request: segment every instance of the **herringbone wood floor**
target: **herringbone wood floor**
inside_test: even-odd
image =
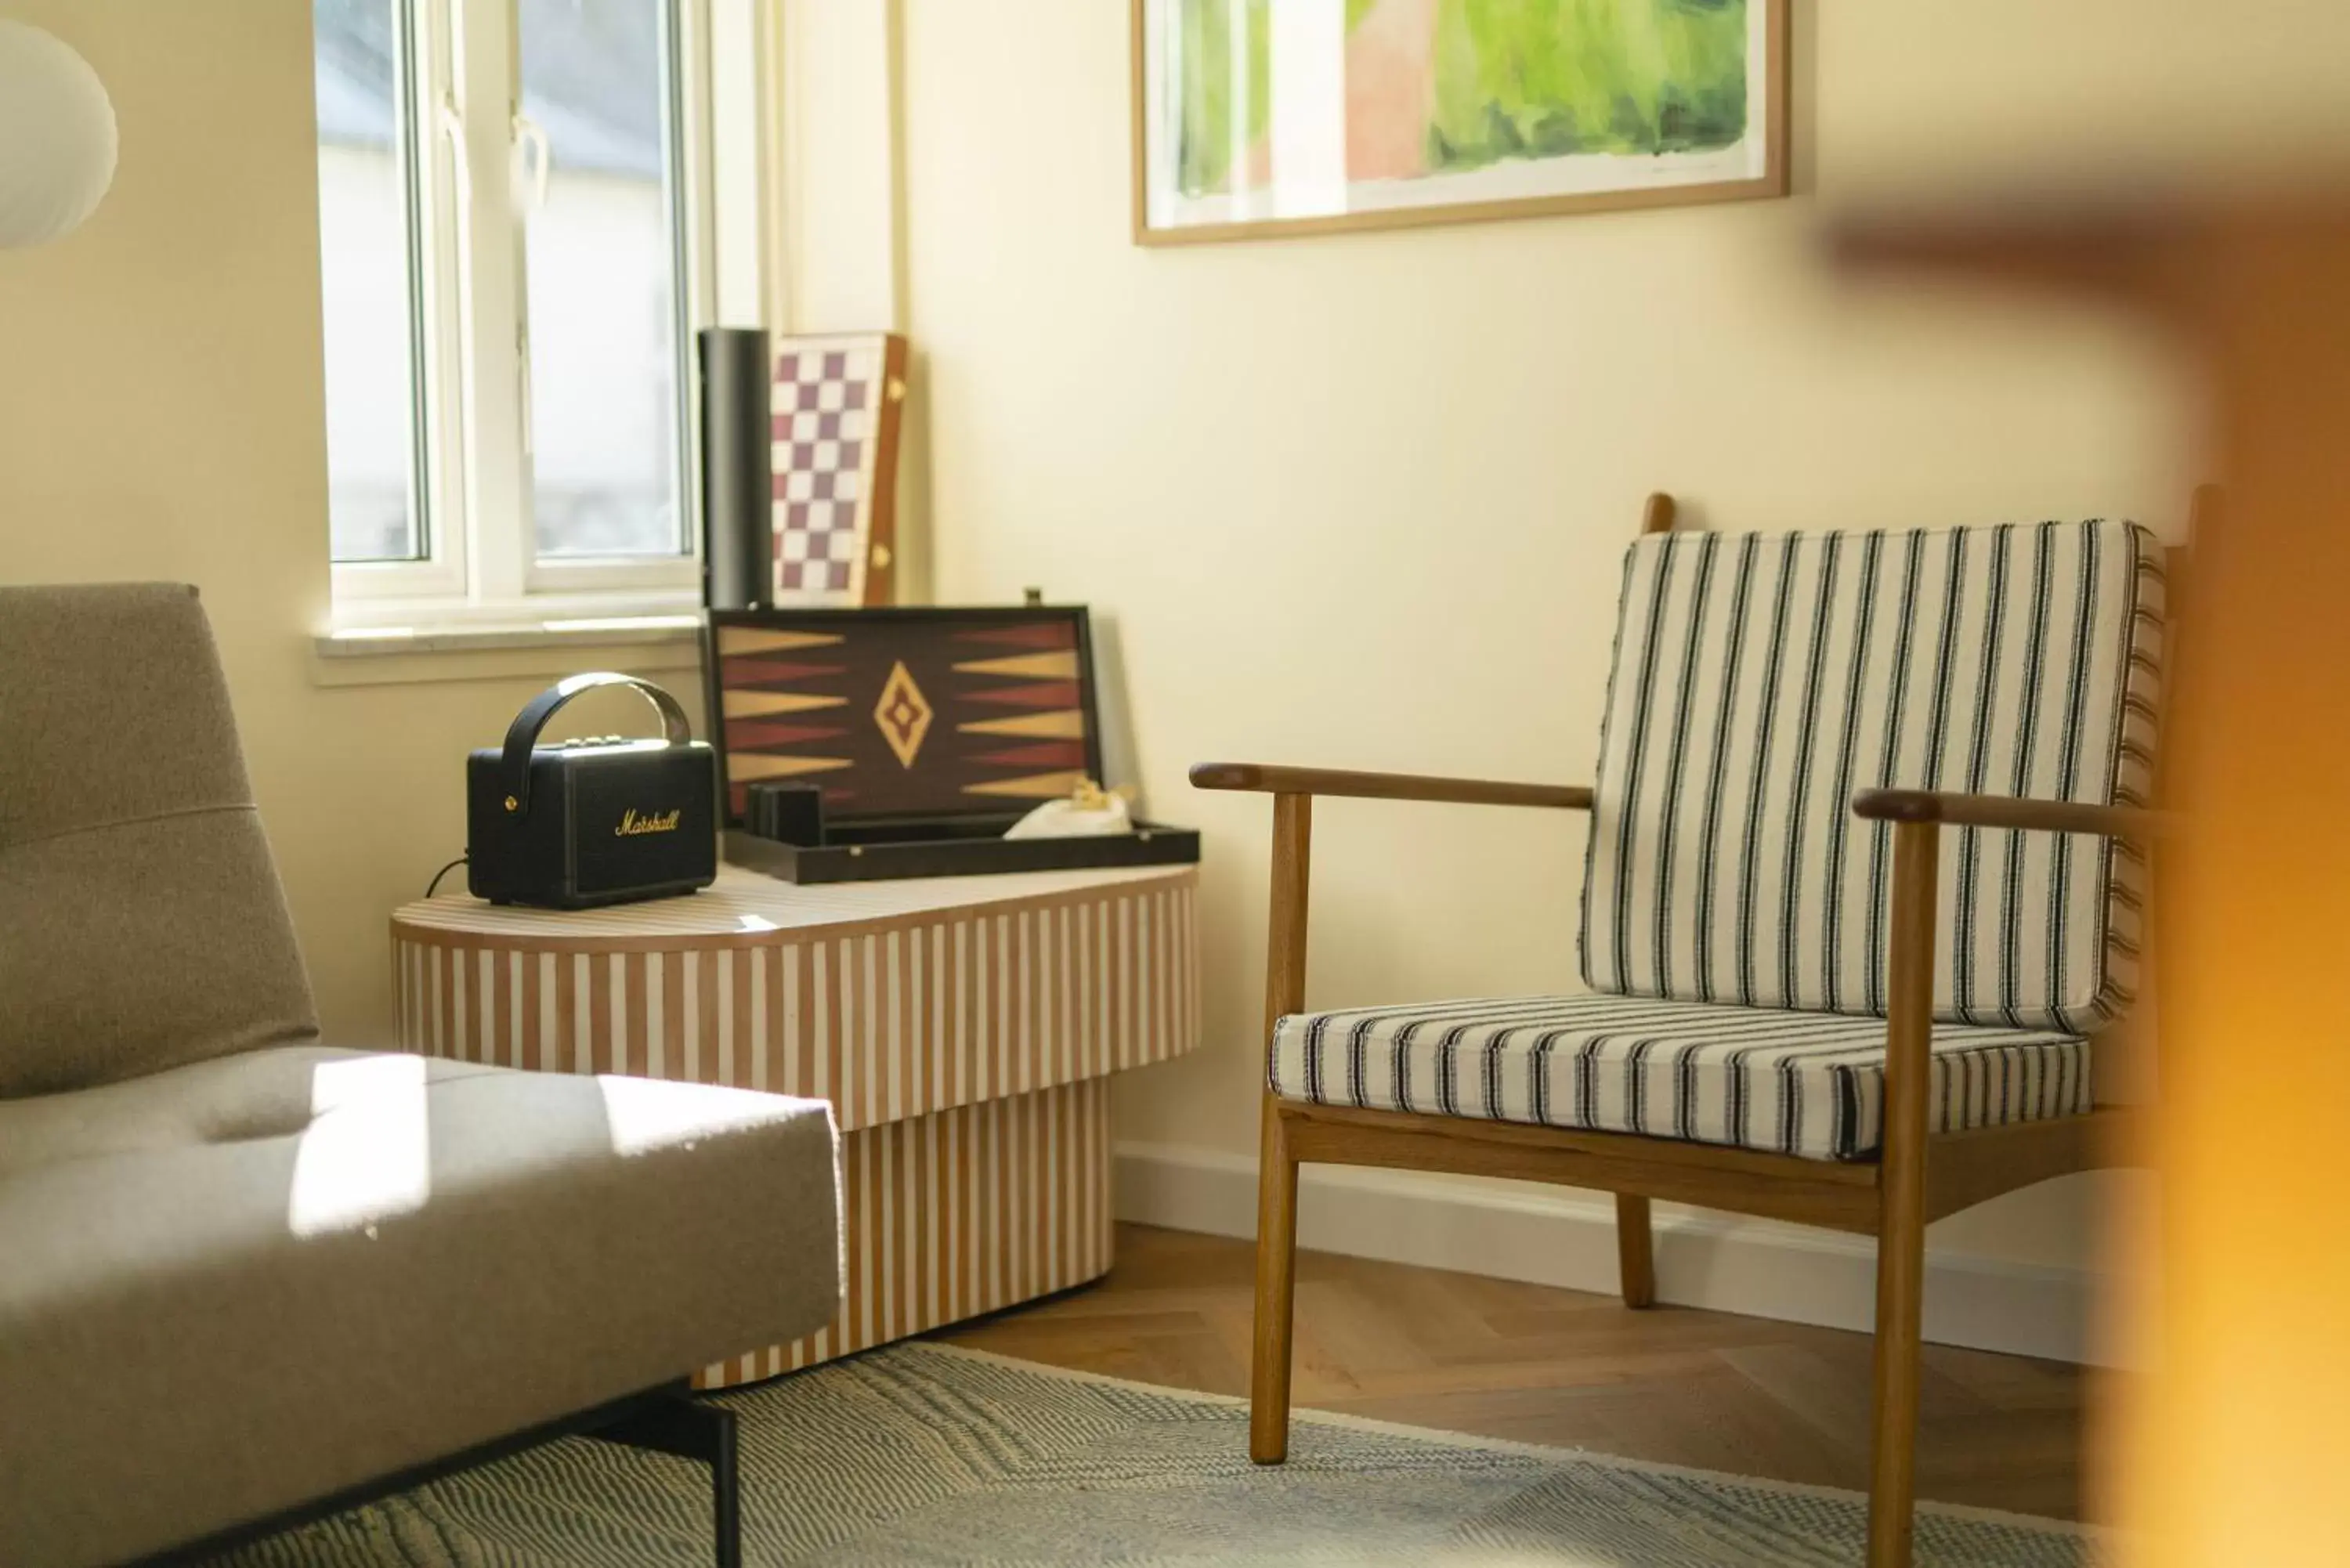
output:
[[[1630,1313],[1617,1298],[1306,1251],[1298,1260],[1295,1396],[1298,1405],[1431,1428],[1804,1482],[1865,1488],[1871,1351],[1866,1335],[1671,1306]],[[944,1341],[1055,1366],[1218,1394],[1247,1392],[1253,1248],[1243,1241],[1121,1225],[1116,1270],[1104,1282],[942,1334]],[[2084,1517],[2084,1415],[2095,1378],[2071,1366],[1928,1345],[1918,1465],[1923,1497],[2066,1519]]]

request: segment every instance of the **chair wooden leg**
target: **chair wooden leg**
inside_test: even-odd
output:
[[[1915,1456],[1918,1415],[1922,1291],[1923,1223],[1914,1217],[1906,1225],[1889,1225],[1879,1239],[1877,1304],[1876,1324],[1868,1568],[1909,1568],[1915,1487]]]
[[[1286,1457],[1289,1421],[1297,1166],[1276,1097],[1268,1091],[1263,1097],[1257,1258],[1252,1377],[1251,1459],[1260,1464],[1281,1464]],[[1278,1019],[1303,1007],[1310,863],[1312,796],[1282,793],[1275,796],[1267,951],[1266,1040],[1274,1036]]]
[[[1919,1382],[1928,1126],[1938,829],[1933,824],[1901,823],[1895,829],[1886,1099],[1880,1174],[1868,1568],[1910,1568]]]
[[[1617,1194],[1616,1200],[1620,1284],[1625,1305],[1635,1310],[1655,1305],[1656,1292],[1650,1199],[1644,1196]]]
[[[1289,1150],[1285,1131],[1273,1097],[1267,1095],[1263,1106],[1252,1378],[1250,1456],[1256,1464],[1279,1464],[1286,1459],[1289,1423],[1294,1310],[1295,1212],[1298,1164]]]

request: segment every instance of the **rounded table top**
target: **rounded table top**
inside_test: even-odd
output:
[[[403,904],[391,916],[394,936],[410,940],[459,940],[464,946],[590,950],[767,945],[818,933],[830,936],[959,914],[1002,914],[1123,889],[1138,894],[1194,883],[1196,866],[1157,866],[810,885],[800,885],[735,867],[722,867],[713,886],[691,895],[570,911],[492,904],[460,891]]]

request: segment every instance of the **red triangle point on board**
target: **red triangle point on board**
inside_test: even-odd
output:
[[[727,750],[733,752],[748,752],[837,737],[847,732],[838,726],[812,725],[733,721],[726,725],[724,734]]]
[[[846,667],[838,665],[801,663],[739,657],[723,659],[722,673],[723,682],[728,689],[740,689],[765,682],[788,681],[840,675],[846,673]]]
[[[954,641],[1028,649],[1055,649],[1074,648],[1076,640],[1074,625],[1062,621],[1045,621],[1023,625],[979,629],[955,633]]]
[[[1080,687],[1076,681],[1032,684],[957,693],[955,701],[1039,709],[1073,709],[1080,706]]]
[[[1075,742],[1054,742],[974,755],[966,760],[977,763],[1012,767],[1058,769],[1084,767],[1087,759],[1083,743]]]

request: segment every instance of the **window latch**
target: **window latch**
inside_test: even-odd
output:
[[[548,202],[552,168],[551,141],[545,130],[526,114],[517,110],[511,119],[514,142],[521,156],[531,195],[530,205],[533,210],[543,210]]]
[[[459,211],[470,209],[472,194],[470,161],[465,138],[463,114],[452,92],[442,96],[437,105],[435,118],[438,130],[449,142]]]

